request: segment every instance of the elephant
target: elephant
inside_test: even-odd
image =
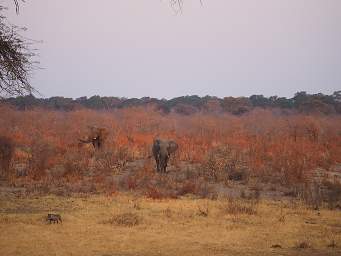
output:
[[[152,152],[156,162],[157,172],[166,173],[166,170],[169,158],[171,154],[176,152],[178,148],[178,144],[174,141],[170,140],[164,140],[157,138],[158,139],[154,139],[152,150]]]
[[[92,143],[93,147],[96,149],[100,149],[103,147],[105,139],[107,138],[108,133],[106,129],[104,128],[93,127],[89,127],[90,131],[88,136],[84,139],[80,139],[78,140],[82,143]]]

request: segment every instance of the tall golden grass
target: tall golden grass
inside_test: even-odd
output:
[[[119,194],[114,197],[97,196],[68,198],[51,196],[45,197],[10,198],[0,201],[0,227],[2,235],[0,241],[0,255],[12,256],[25,255],[167,255],[307,255],[340,255],[341,236],[340,223],[341,213],[337,211],[322,210],[318,213],[298,203],[290,203],[261,201],[252,208],[243,201],[235,200],[218,200],[214,201],[203,199],[183,198],[179,200],[172,199],[159,201],[141,197],[137,198],[129,194]],[[45,219],[48,212],[60,213],[63,219],[63,224],[47,224]]]

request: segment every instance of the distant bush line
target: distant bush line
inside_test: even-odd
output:
[[[76,98],[76,99],[61,97],[37,98],[33,95],[21,96],[14,98],[10,98],[0,99],[0,102],[9,104],[14,106],[20,110],[27,110],[35,108],[40,108],[52,110],[71,111],[85,108],[97,110],[106,110],[145,106],[146,107],[151,107],[165,114],[174,113],[189,115],[199,112],[218,113],[230,113],[236,115],[241,115],[250,111],[255,108],[277,109],[285,113],[297,112],[298,113],[317,113],[329,115],[332,114],[341,114],[341,91],[337,91],[330,95],[326,95],[321,93],[314,94],[310,94],[304,92],[297,92],[292,98],[280,97],[276,96],[266,97],[262,95],[253,95],[249,97],[227,97],[221,98],[210,96],[200,97],[196,95],[177,97],[169,100],[146,97],[140,98],[101,97],[97,96]]]

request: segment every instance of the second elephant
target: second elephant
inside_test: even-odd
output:
[[[86,138],[78,140],[82,143],[88,144],[86,143],[91,143],[96,150],[103,148],[104,143],[108,135],[108,131],[104,128],[100,128],[92,126],[89,126],[89,134]]]

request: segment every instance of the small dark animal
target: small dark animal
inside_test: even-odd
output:
[[[57,214],[48,214],[46,218],[46,221],[49,221],[50,225],[53,221],[53,223],[57,223],[58,225],[59,221],[62,223],[61,215]]]
[[[155,159],[156,162],[157,172],[161,172],[166,173],[166,170],[169,158],[171,154],[176,152],[178,148],[178,144],[175,142],[171,140],[163,140],[158,138],[154,140],[152,149],[153,155]]]

